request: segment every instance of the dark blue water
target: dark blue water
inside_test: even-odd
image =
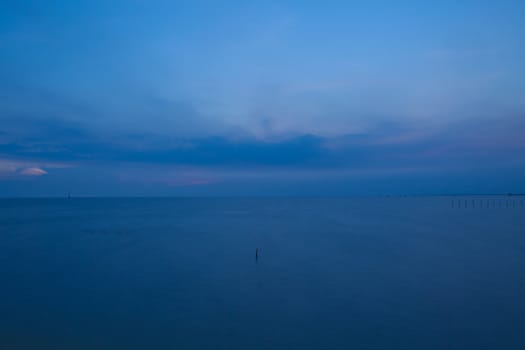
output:
[[[430,197],[422,198],[276,199],[0,199],[0,349],[419,349],[525,349],[525,210],[522,197]],[[255,261],[255,248],[260,250],[259,260]]]

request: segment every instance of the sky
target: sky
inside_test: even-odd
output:
[[[106,196],[369,195],[491,193],[525,193],[525,1],[482,1],[399,1],[381,0],[359,1],[203,1],[89,0],[21,1],[0,1],[0,197],[25,196]]]

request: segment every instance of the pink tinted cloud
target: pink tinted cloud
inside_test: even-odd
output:
[[[19,173],[22,175],[27,176],[39,176],[46,175],[47,173],[47,171],[37,167],[28,167],[30,168],[26,168],[22,169]]]
[[[42,162],[24,161],[9,159],[4,159],[0,158],[0,181],[8,179],[23,177],[36,177],[44,175],[48,173],[45,169],[58,169],[74,167],[74,164],[54,163],[47,162],[43,163]]]

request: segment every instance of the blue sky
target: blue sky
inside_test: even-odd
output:
[[[525,25],[522,19],[525,3],[517,1],[134,1],[3,1],[0,5],[0,196],[86,195],[349,195],[525,192]]]

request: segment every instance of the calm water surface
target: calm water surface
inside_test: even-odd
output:
[[[388,198],[288,199],[284,198],[190,199],[0,199],[0,349],[405,349],[525,349],[525,197],[394,197]],[[260,249],[259,260],[255,260],[255,248]]]

